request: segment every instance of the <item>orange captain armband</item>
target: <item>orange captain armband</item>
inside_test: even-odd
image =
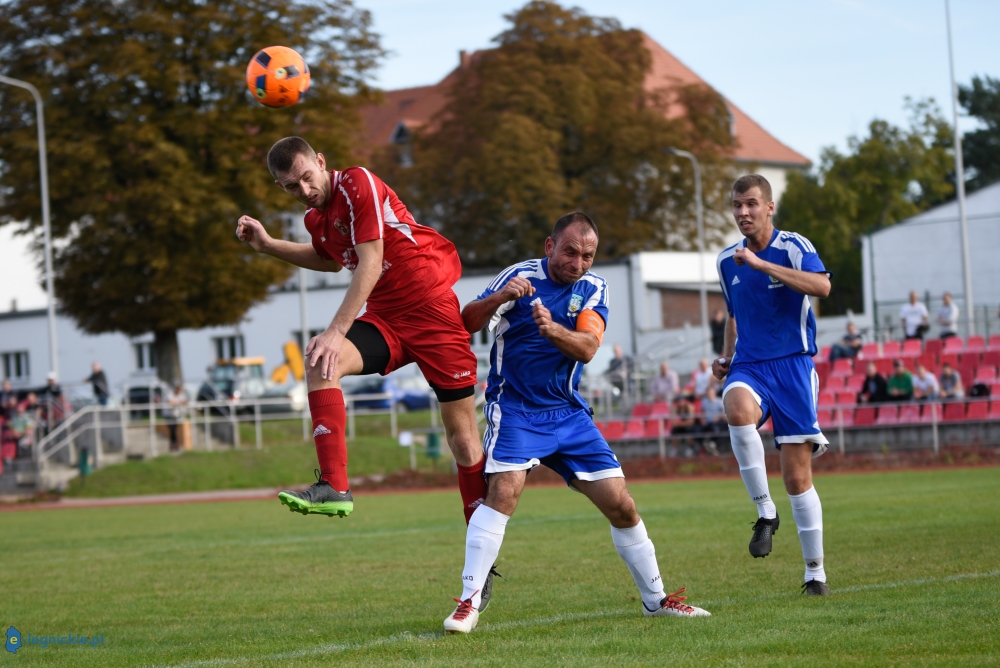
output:
[[[598,337],[599,344],[602,342],[605,325],[603,318],[595,311],[591,309],[585,309],[579,313],[576,323],[576,331],[584,331],[593,333]]]

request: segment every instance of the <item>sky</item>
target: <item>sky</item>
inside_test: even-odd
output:
[[[863,134],[873,117],[906,125],[905,97],[936,99],[949,119],[951,110],[944,0],[777,0],[753,3],[731,0],[692,1],[658,0],[583,0],[573,3],[592,15],[615,17],[626,27],[642,29],[777,138],[816,163],[824,146],[845,148],[848,136]],[[458,64],[458,51],[489,48],[492,38],[507,26],[503,17],[525,2],[502,0],[355,0],[356,5],[371,11],[375,28],[390,54],[378,72],[376,84],[384,90],[436,83]],[[1000,0],[952,0],[951,7],[956,79],[965,84],[976,74],[1000,78],[1000,43],[995,34],[1000,22]],[[0,311],[7,310],[13,297],[21,309],[42,307],[46,300],[36,278],[35,260],[27,255],[25,240],[0,227]],[[959,120],[964,131],[976,126],[970,119]]]

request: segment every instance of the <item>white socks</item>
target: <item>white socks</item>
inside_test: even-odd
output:
[[[611,537],[618,553],[625,562],[640,592],[644,604],[649,611],[658,609],[664,596],[663,584],[656,559],[654,545],[648,537],[644,524],[641,519],[633,528],[621,529],[611,526]]]
[[[792,508],[793,517],[796,523],[804,561],[806,565],[805,576],[805,581],[816,580],[820,582],[826,582],[826,576],[823,563],[823,531],[822,508],[820,500],[814,487],[810,487],[806,492],[798,495],[789,495]]]
[[[498,556],[509,517],[483,504],[477,507],[470,520],[467,531],[465,564],[462,577],[463,587],[462,600],[472,598],[472,604],[477,610],[481,602],[481,591],[491,568]]]
[[[730,426],[729,429],[733,451],[739,464],[741,477],[752,500],[757,504],[759,517],[773,520],[776,516],[776,508],[769,494],[765,465],[764,447],[761,438],[754,424],[743,426]]]

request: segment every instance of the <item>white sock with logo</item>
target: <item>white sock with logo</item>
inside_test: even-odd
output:
[[[644,524],[641,519],[636,526],[625,529],[611,527],[611,534],[616,550],[626,564],[638,588],[644,604],[648,610],[658,609],[664,596],[663,584],[656,558],[654,545],[648,537]]]
[[[820,500],[814,487],[810,487],[806,492],[798,495],[789,495],[794,520],[796,524],[804,561],[806,565],[805,576],[805,581],[816,580],[820,582],[826,582],[826,576],[824,566],[822,508]]]
[[[481,602],[481,593],[490,569],[498,556],[509,517],[483,504],[477,507],[471,518],[467,529],[466,556],[462,578],[463,586],[462,601],[471,598],[473,606],[478,609]]]
[[[765,463],[764,447],[759,433],[753,424],[743,426],[730,426],[729,429],[733,452],[739,464],[741,477],[751,498],[757,505],[759,517],[773,520],[776,516],[776,508],[769,494]]]

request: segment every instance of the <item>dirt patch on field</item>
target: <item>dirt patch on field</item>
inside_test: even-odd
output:
[[[978,447],[948,447],[935,454],[931,451],[894,451],[882,453],[858,453],[842,455],[832,451],[812,461],[815,473],[911,470],[958,467],[1000,466],[1000,448]],[[731,455],[715,456],[702,455],[697,457],[660,459],[655,457],[628,460],[621,464],[627,479],[685,479],[703,477],[728,477],[740,475],[737,461]],[[390,475],[351,479],[352,489],[362,491],[420,489],[457,486],[457,477],[450,473],[436,473],[405,470]],[[562,478],[550,469],[541,465],[528,476],[528,485],[549,485],[562,482]],[[779,454],[767,455],[767,469],[773,473],[780,471]]]

